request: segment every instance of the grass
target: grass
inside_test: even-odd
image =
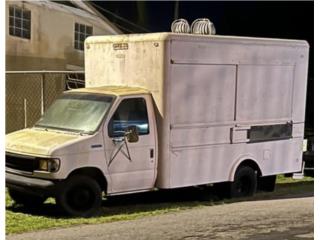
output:
[[[151,216],[184,210],[199,207],[210,206],[220,204],[227,204],[240,201],[282,198],[288,196],[297,195],[306,193],[313,194],[313,178],[307,177],[301,180],[296,180],[279,176],[277,179],[277,184],[276,191],[272,193],[258,193],[252,198],[219,200],[210,187],[198,188],[192,188],[172,190],[167,190],[123,196],[117,196],[111,197],[104,201],[102,206],[100,215],[92,218],[67,218],[57,209],[53,199],[49,199],[41,208],[35,209],[27,209],[15,204],[6,192],[6,234],[19,233],[44,229],[70,226],[84,224],[93,224],[135,219],[147,216]]]
[[[277,184],[295,183],[304,182],[311,182],[309,181],[313,182],[314,180],[314,178],[312,177],[306,177],[306,176],[302,179],[294,179],[290,177],[286,177],[283,175],[278,175],[277,178]]]

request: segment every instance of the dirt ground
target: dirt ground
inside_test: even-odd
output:
[[[267,200],[259,200],[242,202],[238,202],[213,206],[207,206],[171,213],[129,221],[124,221],[93,225],[83,225],[69,228],[48,230],[7,236],[7,240],[36,240],[83,240],[93,239],[97,240],[114,239],[120,240],[147,239],[159,239],[163,240],[170,239],[180,240],[207,239],[224,239],[229,240],[239,239],[262,240],[282,239],[299,240],[309,240],[314,238],[313,216],[314,212],[313,206],[314,200],[313,196],[305,197],[301,197]]]

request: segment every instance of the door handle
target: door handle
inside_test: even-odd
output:
[[[114,138],[111,140],[115,143],[120,143],[124,141],[124,138],[122,137],[117,137],[119,138]]]
[[[150,149],[150,158],[153,159],[154,157],[154,149]]]

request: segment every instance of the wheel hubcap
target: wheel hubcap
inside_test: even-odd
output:
[[[94,196],[91,194],[93,194],[89,189],[85,188],[77,188],[69,192],[68,197],[68,202],[71,207],[76,210],[86,210],[91,208],[94,202]]]

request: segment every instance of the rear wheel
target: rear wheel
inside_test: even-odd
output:
[[[12,199],[13,199],[15,203],[25,205],[23,206],[32,207],[37,207],[42,204],[43,204],[46,199],[46,197],[38,196],[25,193],[12,189],[8,189],[9,194]]]
[[[234,180],[230,185],[230,197],[235,197],[233,198],[240,197],[244,197],[251,196],[256,192],[257,186],[257,174],[255,170],[248,166],[243,166],[238,168],[235,174]]]
[[[85,217],[89,217],[95,215],[98,211],[101,205],[102,199],[102,191],[98,183],[93,179],[86,176],[76,175],[67,180],[66,185],[60,193],[56,198],[57,204],[69,215],[74,216]]]

